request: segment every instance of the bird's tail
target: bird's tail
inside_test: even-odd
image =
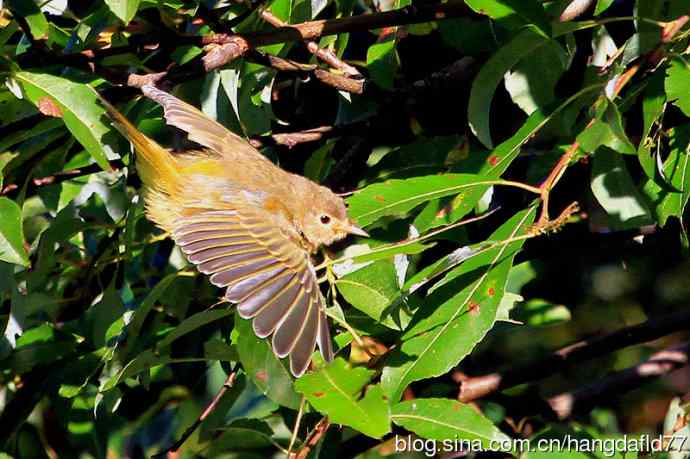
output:
[[[166,194],[173,194],[180,181],[180,175],[176,165],[176,159],[171,153],[156,142],[141,132],[121,113],[107,101],[99,95],[99,99],[112,121],[112,125],[133,144],[137,153],[136,164],[137,170],[144,184],[151,190]]]

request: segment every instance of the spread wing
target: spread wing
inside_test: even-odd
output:
[[[187,132],[190,140],[222,154],[227,151],[264,158],[246,140],[232,132],[216,121],[210,118],[195,107],[182,101],[174,96],[151,85],[144,85],[141,90],[146,96],[161,105],[164,110],[164,117],[167,123]]]
[[[306,370],[317,342],[324,359],[332,360],[332,351],[329,331],[322,298],[315,273],[306,251],[282,233],[269,221],[250,209],[243,208],[239,210],[224,210],[220,211],[202,210],[179,219],[173,232],[173,237],[182,250],[199,271],[210,276],[210,282],[220,287],[227,287],[225,298],[237,304],[240,317],[253,320],[253,327],[257,336],[264,338],[272,334],[272,345],[274,353],[281,358],[289,356],[291,373],[299,378]]]

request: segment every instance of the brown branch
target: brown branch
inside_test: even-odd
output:
[[[634,63],[619,77],[614,86],[612,98],[618,96],[622,90],[633,77],[642,69],[644,64],[649,68],[654,68],[665,56],[664,45],[670,43],[675,36],[690,20],[690,12],[666,24],[662,32],[660,40],[656,47],[645,55],[638,61]],[[549,216],[548,209],[550,192],[563,175],[569,166],[570,162],[580,147],[579,142],[575,141],[571,145],[558,161],[547,178],[540,187],[542,190],[542,211],[537,226],[548,226],[549,222]],[[596,119],[592,119],[585,128],[585,130],[591,127],[594,123]]]
[[[335,132],[340,132],[340,130],[335,128],[332,126],[323,126],[319,127],[297,132],[289,133],[281,133],[255,138],[249,140],[250,144],[256,148],[260,148],[265,145],[282,145],[291,148],[299,144],[311,142],[320,140],[328,135],[331,135]]]
[[[346,92],[357,94],[362,94],[364,90],[365,79],[356,79],[341,75],[321,69],[314,69],[314,75],[318,80],[327,85]]]
[[[679,368],[686,366],[690,360],[690,341],[658,352],[644,362],[611,375],[602,380],[572,392],[563,393],[548,399],[548,404],[559,419],[563,420],[569,417],[576,411],[582,412],[597,403],[612,395],[617,395],[636,388],[653,378],[663,376]]]
[[[674,332],[690,328],[690,312],[682,312],[621,329],[610,334],[589,340],[579,341],[555,352],[540,360],[503,371],[475,377],[466,377],[461,382],[458,399],[463,402],[468,402],[478,399],[494,392],[551,376],[564,370],[571,365],[599,357],[626,347],[654,340]]]
[[[277,70],[299,72],[314,76],[318,80],[327,85],[343,91],[359,94],[363,93],[365,79],[356,79],[319,69],[316,65],[304,64],[260,52],[253,49],[247,49],[244,56],[250,61],[274,68]],[[198,76],[210,70],[198,67],[190,72],[186,66],[172,68],[169,72],[162,72],[142,75],[136,74],[129,75],[127,81],[128,86],[139,88],[147,84],[157,85],[167,82],[172,84],[177,81],[185,81],[191,77]],[[215,51],[211,50],[206,56],[210,55]]]
[[[152,456],[152,459],[163,458],[167,457],[169,453],[173,453],[177,451],[207,417],[214,411],[221,399],[225,394],[234,384],[236,376],[236,372],[232,371],[228,375],[223,385],[213,399],[202,413],[192,425],[188,427],[178,440],[168,448]]]
[[[444,4],[424,5],[418,6],[410,5],[403,8],[391,11],[354,16],[338,19],[310,21],[298,24],[280,27],[273,31],[239,35],[216,34],[204,38],[204,44],[211,45],[203,59],[204,65],[207,71],[220,67],[245,54],[248,49],[273,44],[294,41],[303,41],[314,40],[324,36],[348,32],[363,31],[386,27],[427,22],[466,15],[471,11],[462,1],[455,0]]]
[[[254,49],[248,51],[245,57],[247,60],[258,64],[273,68],[280,71],[308,73],[313,72],[317,67],[317,65],[300,63],[292,60],[279,57],[271,54],[263,53]]]
[[[361,77],[360,72],[354,67],[344,62],[330,49],[321,49],[316,41],[308,40],[305,43],[310,53],[314,54],[317,58],[326,63],[335,69],[340,71],[349,76],[353,77]],[[277,28],[286,27],[290,27],[290,25],[286,23],[267,10],[262,10],[259,15],[267,22]]]
[[[566,7],[562,12],[559,18],[559,21],[564,22],[570,21],[576,18],[586,12],[594,2],[594,0],[572,0]]]
[[[330,424],[328,418],[324,416],[316,425],[303,444],[299,451],[290,455],[290,459],[306,459],[311,451],[318,443],[325,434]]]

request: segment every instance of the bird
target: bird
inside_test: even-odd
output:
[[[186,132],[188,139],[200,147],[175,154],[144,134],[104,98],[100,98],[113,126],[132,144],[136,153],[136,168],[142,184],[146,217],[169,234],[188,260],[215,285],[225,289],[224,298],[235,305],[241,319],[251,319],[254,332],[260,338],[271,337],[271,347],[277,358],[289,358],[290,372],[296,377],[302,376],[308,368],[317,344],[326,363],[334,358],[324,301],[311,257],[320,247],[329,245],[350,235],[369,237],[348,215],[344,200],[329,189],[306,178],[281,169],[242,138],[191,105],[150,83],[140,88],[145,96],[161,105],[166,123]]]

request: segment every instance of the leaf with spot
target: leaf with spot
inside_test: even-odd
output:
[[[243,319],[236,314],[235,319],[235,330],[237,334],[236,344],[240,360],[247,374],[260,390],[264,392],[268,398],[283,406],[294,409],[299,408],[300,398],[293,388],[293,381],[287,370],[271,350],[270,345],[266,340],[257,338],[251,326],[251,321]]]
[[[525,235],[532,223],[535,213],[535,207],[516,213],[488,239],[507,242],[472,258],[446,275],[439,287],[425,299],[402,338],[403,342],[387,359],[382,376],[382,385],[390,400],[398,401],[404,390],[411,382],[444,374],[470,353],[496,322],[498,308],[504,293],[508,275],[515,255],[524,241],[512,239]]]
[[[367,226],[386,216],[403,216],[424,202],[446,196],[455,195],[461,196],[473,189],[486,186],[490,184],[480,176],[471,174],[446,174],[417,177],[402,180],[398,179],[389,180],[368,186],[348,199],[349,215],[353,218],[362,226]]]
[[[83,83],[44,73],[29,71],[15,72],[11,77],[21,86],[25,97],[38,107],[45,106],[48,100],[52,113],[56,108],[61,112],[64,123],[75,138],[81,143],[103,170],[111,170],[108,159],[117,157],[111,146],[116,138],[106,123],[105,109],[98,103],[98,98],[93,89]]]
[[[313,407],[323,414],[328,416],[331,422],[347,425],[373,438],[380,438],[390,431],[390,416],[389,407],[380,384],[364,388],[373,378],[375,371],[360,367],[352,368],[340,357],[320,368],[316,372],[304,374],[295,384],[297,390],[302,393]]]
[[[418,398],[413,400],[400,402],[391,408],[391,418],[393,422],[418,435],[423,438],[438,440],[455,439],[481,442],[482,447],[488,449],[504,442],[508,445],[510,438],[494,426],[492,422],[470,405],[461,403],[455,400],[438,398]]]

